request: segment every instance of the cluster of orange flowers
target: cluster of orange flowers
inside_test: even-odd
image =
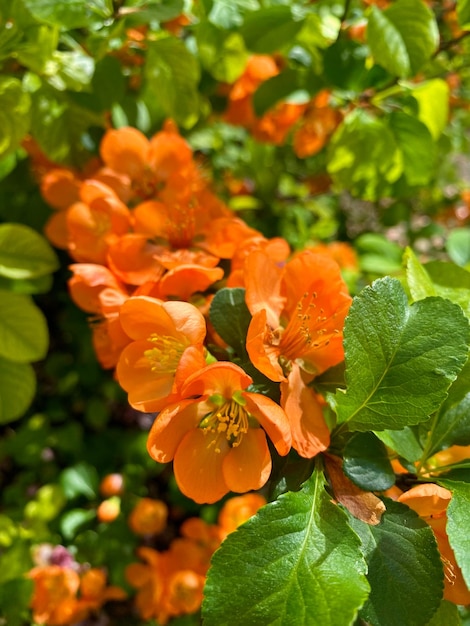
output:
[[[144,619],[155,618],[159,624],[165,624],[173,617],[194,613],[199,610],[203,599],[203,588],[211,557],[225,537],[253,515],[267,502],[261,495],[250,493],[227,500],[220,511],[217,524],[209,524],[199,518],[190,518],[184,521],[180,529],[181,536],[173,540],[166,551],[159,551],[147,546],[141,546],[138,550],[138,555],[142,562],[129,565],[126,571],[127,581],[137,589],[135,604],[140,616]],[[134,514],[134,524],[139,516]],[[145,507],[151,507],[149,499]]]
[[[253,95],[262,83],[279,74],[282,61],[267,55],[251,55],[243,74],[228,89],[228,102],[224,117],[225,122],[246,127],[255,139],[261,142],[271,143],[275,145],[283,145],[289,133],[293,129],[293,150],[300,159],[319,153],[342,120],[341,112],[330,105],[330,94],[326,89],[320,92],[308,102],[299,104],[293,102],[281,101],[259,118],[255,113],[253,102]]]
[[[326,247],[292,254],[284,238],[268,239],[233,214],[210,190],[209,182],[187,143],[170,122],[149,140],[137,130],[129,127],[106,131],[100,146],[100,158],[81,173],[63,168],[48,169],[41,179],[42,195],[56,211],[46,226],[46,233],[53,244],[66,249],[76,262],[71,265],[70,294],[75,303],[89,314],[96,354],[103,367],[113,368],[133,407],[143,412],[159,412],[147,440],[150,456],[162,464],[173,460],[175,476],[182,493],[200,503],[216,502],[231,491],[240,493],[260,489],[269,478],[272,464],[267,437],[280,455],[286,455],[292,447],[303,457],[310,458],[328,447],[330,434],[323,415],[323,401],[309,386],[314,377],[343,360],[342,329],[351,301],[337,261],[338,249]],[[227,348],[207,319],[213,293],[222,287],[244,287],[246,292],[246,304],[252,316],[245,345],[252,364],[269,379],[279,384],[280,400],[276,401],[251,389],[253,378],[231,360],[216,361],[208,349],[212,345]]]

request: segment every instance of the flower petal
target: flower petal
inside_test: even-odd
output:
[[[259,428],[250,428],[243,438],[240,445],[231,449],[226,456],[223,462],[223,475],[229,490],[240,493],[259,489],[266,483],[271,473],[272,463],[264,431]]]
[[[261,394],[257,394],[248,392],[244,392],[243,397],[246,401],[246,410],[253,415],[264,429],[276,448],[277,452],[282,456],[286,455],[290,449],[292,441],[291,429],[288,417],[284,411],[279,405],[269,398]]]
[[[174,470],[176,481],[183,494],[200,504],[218,502],[229,490],[224,478],[222,469],[224,459],[229,449],[226,439],[222,438],[220,442],[220,452],[215,451],[215,439],[200,429],[193,429],[187,433],[177,448],[174,460]]]
[[[172,460],[181,441],[188,431],[195,428],[199,422],[198,403],[193,400],[184,400],[170,406],[159,414],[155,420],[149,432],[147,443],[147,449],[150,456],[158,462],[165,463]]]
[[[279,350],[272,342],[270,330],[267,324],[266,311],[261,310],[253,315],[248,329],[246,341],[246,348],[251,361],[255,367],[273,381],[279,382],[285,380],[284,374],[278,360],[279,354]]]

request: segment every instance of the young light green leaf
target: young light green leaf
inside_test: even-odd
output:
[[[406,278],[409,290],[413,301],[417,301],[430,296],[435,296],[437,295],[435,287],[431,279],[423,266],[411,248],[407,247],[404,254],[404,261],[406,269]]]
[[[430,180],[433,174],[436,160],[436,145],[430,132],[426,125],[417,118],[400,111],[394,111],[390,117],[390,127],[394,135],[397,144],[403,155],[404,175],[408,184],[411,186],[426,185]]]
[[[72,499],[78,496],[82,495],[90,499],[96,498],[98,490],[98,475],[96,469],[92,466],[83,462],[67,468],[61,473],[60,481],[67,499]]]
[[[367,622],[379,626],[425,626],[439,606],[443,590],[443,566],[431,528],[412,510],[402,504],[386,499],[386,509],[379,524],[374,527],[352,518],[351,525],[361,538],[366,559],[368,563],[368,578],[371,588],[371,593],[359,616]]]
[[[0,225],[0,276],[16,279],[34,278],[52,273],[58,269],[59,262],[56,254],[46,239],[33,229],[23,224],[6,223]]]
[[[445,600],[442,600],[440,606],[426,626],[462,626],[457,606],[455,604]]]
[[[425,62],[429,60],[439,44],[439,32],[433,12],[420,0],[399,0],[383,12],[373,5],[369,18],[367,32],[367,40],[375,61],[393,75],[403,78],[417,73]]]
[[[57,25],[63,28],[70,29],[88,27],[92,21],[102,18],[110,17],[112,12],[109,8],[106,3],[101,0],[95,0],[84,3],[83,0],[69,0],[66,2],[57,2],[54,0],[24,0],[25,5],[37,19],[48,23]]]
[[[336,408],[339,424],[347,423],[350,430],[370,430],[399,429],[422,422],[441,405],[451,384],[455,379],[467,360],[470,335],[470,327],[460,308],[449,301],[436,297],[421,300],[409,306],[403,288],[398,280],[387,277],[375,281],[361,292],[354,300],[345,324],[344,333],[347,390],[336,394]]]
[[[0,112],[0,158],[12,153],[19,147],[21,141],[28,130],[30,125],[30,112],[31,100],[29,94],[24,92],[21,82],[16,78],[5,76],[0,76],[0,99],[1,103]]]
[[[217,27],[209,22],[204,22],[198,26],[197,32],[197,39],[199,56],[202,64],[207,71],[209,71],[216,80],[228,83],[233,83],[242,73],[245,68],[248,58],[248,54],[245,47],[244,41],[239,32],[229,32]]]
[[[459,266],[465,266],[470,263],[470,228],[457,228],[451,231],[447,239],[446,246],[447,251],[451,259]]]
[[[468,28],[470,25],[470,0],[457,0],[457,13],[458,21],[459,25],[463,28]]]
[[[383,121],[360,109],[357,109],[345,117],[344,121],[338,128],[330,141],[327,157],[327,169],[339,189],[346,189],[353,194],[367,200],[375,200],[383,195],[389,189],[389,185],[397,180],[403,172],[403,157],[395,141],[394,135]]]
[[[438,261],[432,261],[424,266],[426,271],[433,283],[437,295],[446,298],[462,307],[465,315],[470,319],[470,272],[463,268],[453,263]]]
[[[0,356],[18,363],[25,363],[38,361],[44,358],[47,352],[49,340],[48,328],[44,315],[28,296],[7,292],[0,292]]]
[[[0,423],[5,424],[21,417],[26,411],[33,400],[36,389],[36,378],[33,368],[27,363],[15,363],[7,359],[0,357]]]
[[[346,626],[352,623],[359,609],[367,598],[368,586],[365,577],[365,565],[360,552],[358,538],[348,525],[346,515],[331,499],[324,489],[323,473],[316,472],[299,492],[289,492],[261,509],[256,516],[228,537],[213,557],[206,584],[203,611],[204,623],[208,626],[245,626],[249,624],[295,626],[303,624],[310,626]]]
[[[449,87],[444,80],[438,78],[423,82],[413,86],[411,92],[413,97],[417,102],[419,106],[418,117],[427,127],[436,141],[440,136],[447,124],[449,116]]]
[[[470,589],[470,535],[468,531],[470,516],[470,483],[447,480],[439,480],[439,484],[452,491],[452,497],[447,509],[447,519],[446,530],[450,544],[454,552],[457,563],[461,569],[466,584]]]

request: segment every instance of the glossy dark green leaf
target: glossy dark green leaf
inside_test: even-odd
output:
[[[285,626],[304,624],[311,626],[345,626],[353,623],[355,616],[367,597],[368,587],[365,578],[365,565],[360,554],[358,538],[348,525],[346,516],[325,491],[323,474],[316,472],[300,491],[288,493],[259,510],[257,515],[228,537],[213,557],[205,588],[205,599],[203,605],[203,619],[207,626],[237,626],[277,624]]]
[[[344,329],[347,393],[338,392],[336,409],[339,423],[347,423],[350,430],[370,430],[399,429],[422,422],[441,405],[451,384],[457,377],[467,359],[470,327],[459,306],[441,298],[427,298],[409,306],[403,288],[398,280],[387,277],[375,281],[354,298]]]
[[[430,448],[430,454],[452,445],[470,445],[470,389],[466,396],[459,402],[449,407],[445,410],[441,410],[439,414],[434,421],[432,429],[429,435],[432,445]],[[470,388],[470,381],[467,386]]]
[[[387,451],[383,443],[372,433],[356,433],[348,442],[344,450],[343,457],[343,471],[349,479],[362,489],[366,491],[383,491],[391,487],[395,482],[395,475],[390,462]]]
[[[416,74],[436,50],[439,42],[439,34],[437,24],[433,13],[422,0],[399,0],[383,11],[373,6],[368,20],[367,41],[375,61],[393,75],[403,78]]]
[[[400,430],[386,430],[375,432],[376,436],[387,446],[394,451],[400,456],[412,463],[420,459],[423,453],[423,447],[420,442],[418,434],[415,428],[409,427],[405,427]]]
[[[375,526],[353,519],[352,526],[361,538],[368,567],[367,577],[371,587],[371,593],[360,614],[366,622],[379,626],[424,626],[439,607],[443,590],[443,567],[432,530],[417,514],[406,506],[394,501],[385,499],[386,509],[379,524]]]
[[[241,356],[246,354],[245,344],[248,327],[251,320],[251,315],[245,303],[245,290],[241,288],[225,288],[218,291],[215,295],[211,303],[210,312],[210,320],[216,331],[228,345],[232,347]]]

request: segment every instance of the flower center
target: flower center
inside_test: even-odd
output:
[[[152,371],[159,374],[168,373],[175,373],[183,353],[187,346],[178,339],[171,336],[161,336],[154,333],[147,339],[153,346],[144,352],[144,356],[150,361]]]
[[[243,435],[248,432],[249,422],[249,415],[244,406],[243,397],[229,400],[225,400],[213,411],[207,414],[201,421],[199,427],[206,433],[210,433],[214,436],[210,444],[215,446],[215,452],[221,452],[219,440],[225,438],[231,447],[238,447],[243,439]]]

